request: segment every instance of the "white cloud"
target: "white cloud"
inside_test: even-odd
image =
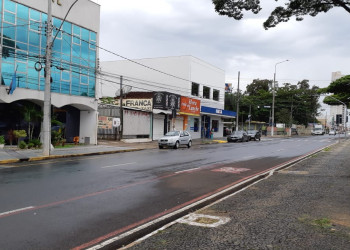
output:
[[[349,22],[350,14],[339,8],[315,17],[307,17],[301,22],[291,20],[266,31],[262,25],[265,19],[276,4],[281,6],[281,1],[270,3],[264,6],[262,13],[258,15],[247,13],[243,19],[239,21],[216,14],[211,1],[195,0],[135,0],[125,1],[97,0],[101,7],[101,23],[100,46],[129,58],[139,58],[181,55],[193,55],[226,71],[227,80],[236,83],[238,71],[240,71],[243,86],[257,78],[264,79],[273,79],[275,63],[288,59],[291,61],[277,66],[277,81],[295,83],[304,79],[309,79],[311,84],[326,87],[330,82],[331,72],[340,70],[344,74],[349,74],[350,57],[348,57],[350,34],[350,26],[344,24]],[[119,60],[120,58],[109,53],[100,52],[101,60]]]

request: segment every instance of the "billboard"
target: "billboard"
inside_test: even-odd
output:
[[[182,95],[181,100],[180,113],[185,114],[199,116],[200,114],[200,100],[195,99],[187,97],[183,97]]]
[[[231,93],[232,91],[232,83],[225,83],[225,92],[227,93]]]

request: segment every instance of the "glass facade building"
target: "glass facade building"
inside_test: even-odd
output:
[[[23,88],[43,91],[45,83],[44,70],[45,66],[46,34],[47,14],[10,0],[0,0],[0,11],[1,15],[0,19],[1,47],[1,84],[9,86],[15,75],[17,88]],[[53,17],[53,37],[57,35],[52,48],[51,75],[52,78],[51,91],[62,94],[81,96],[95,97],[96,71],[96,33],[67,21],[65,21],[60,32],[57,31],[63,20]]]

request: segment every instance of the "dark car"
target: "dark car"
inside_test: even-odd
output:
[[[240,141],[243,142],[247,142],[249,141],[249,137],[246,131],[235,131],[233,132],[229,135],[227,137],[227,141],[230,142],[236,142]]]
[[[250,140],[256,140],[254,141],[259,140],[260,142],[261,138],[261,133],[257,130],[248,130],[247,132]]]

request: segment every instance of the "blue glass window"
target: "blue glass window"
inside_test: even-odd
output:
[[[14,24],[15,24],[16,18],[15,14],[8,12],[5,11],[4,14],[4,21]]]
[[[16,12],[16,5],[13,1],[7,0],[5,0],[5,5],[4,9],[8,11],[10,11],[14,13]]]
[[[16,27],[8,24],[4,24],[3,31],[4,35],[4,39],[5,37],[10,39],[15,40]],[[8,46],[15,47],[14,43],[9,44],[5,44],[5,43],[4,41],[4,45]]]
[[[33,9],[30,9],[30,19],[38,21],[40,21],[40,12],[37,11]]]
[[[16,40],[23,43],[28,43],[28,27],[24,21],[20,20],[17,21],[16,39]]]
[[[28,21],[29,17],[29,8],[25,6],[18,4],[17,7],[17,17],[18,19],[22,19],[24,21]]]
[[[29,44],[37,46],[41,45],[40,44],[40,37],[39,33],[33,32],[34,31],[29,31]]]

